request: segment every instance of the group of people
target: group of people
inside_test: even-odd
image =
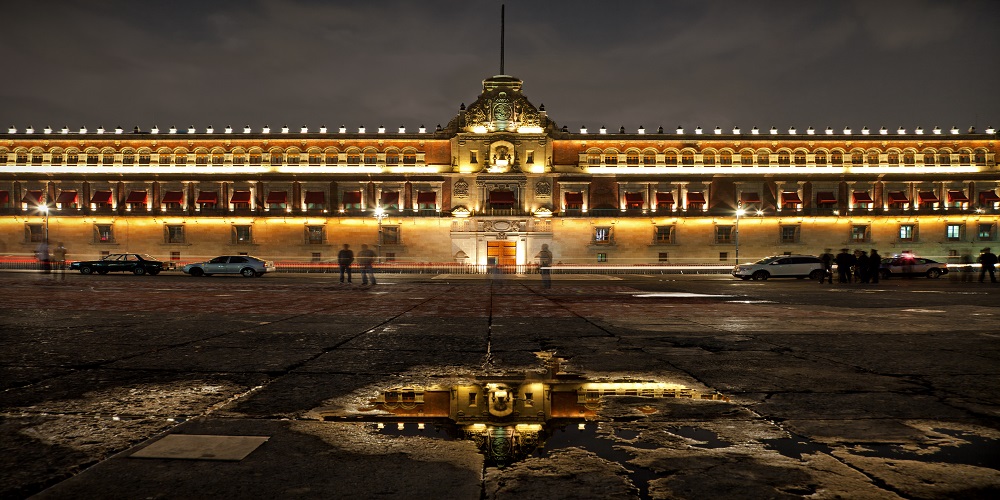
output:
[[[44,273],[49,275],[54,268],[59,271],[61,276],[65,279],[66,259],[67,252],[62,242],[58,242],[56,246],[51,252],[47,241],[41,241],[35,251],[35,256]]]
[[[819,281],[821,283],[827,281],[833,284],[833,264],[837,265],[839,283],[878,283],[880,274],[882,257],[874,247],[869,253],[859,249],[851,253],[848,248],[844,248],[835,257],[830,249],[826,249],[820,257],[824,267],[824,272]]]
[[[376,284],[373,265],[377,257],[375,252],[369,248],[367,244],[362,244],[357,259],[361,273],[363,285]],[[354,252],[350,248],[350,244],[344,244],[342,249],[338,253],[337,261],[340,273],[340,283],[345,283],[345,274],[347,283],[352,283],[352,271],[351,266],[355,260]]]

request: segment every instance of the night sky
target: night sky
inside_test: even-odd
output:
[[[133,1],[25,2],[5,4],[0,42],[4,65],[0,96],[0,126],[68,127],[189,127],[292,127],[385,126],[389,129],[443,125],[480,94],[482,79],[500,73],[500,4],[506,4],[506,73],[523,79],[525,95],[561,126],[626,129],[743,127],[854,128],[977,127],[1000,126],[1000,38],[998,1],[878,1],[741,1],[667,0],[642,2],[505,0],[501,1]]]

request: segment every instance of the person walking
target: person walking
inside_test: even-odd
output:
[[[821,285],[824,281],[824,278],[828,280],[829,284],[833,284],[832,278],[833,274],[832,267],[834,260],[834,256],[831,249],[827,248],[820,257],[823,267],[823,274],[820,278],[819,282]]]
[[[837,265],[838,269],[839,283],[850,283],[852,276],[852,266],[857,262],[853,255],[849,252],[847,248],[843,248],[840,253],[836,256],[835,261]]]
[[[540,251],[536,256],[538,260],[539,270],[542,280],[543,288],[551,288],[551,267],[553,260],[553,255],[549,248],[548,244],[543,244]]]
[[[35,254],[40,266],[45,274],[49,274],[51,271],[51,259],[49,251],[49,246],[47,241],[41,241],[37,247],[36,246]]]
[[[373,264],[376,259],[376,255],[374,251],[369,248],[367,244],[362,244],[361,249],[358,254],[358,261],[361,272],[362,280],[363,285],[368,285],[370,276],[371,285],[375,285],[377,283],[374,275]]]
[[[59,272],[59,274],[62,280],[65,280],[66,260],[66,249],[62,242],[58,242],[56,247],[53,252],[54,263]]]
[[[868,271],[870,282],[874,284],[878,284],[881,271],[881,257],[876,248],[872,248],[868,258],[869,258],[869,271]]]
[[[977,261],[981,264],[981,268],[979,278],[979,282],[983,284],[986,273],[988,272],[992,283],[997,283],[995,272],[995,267],[998,262],[998,257],[990,251],[988,247],[983,249]]]
[[[351,266],[354,260],[354,254],[352,250],[350,250],[349,244],[344,244],[342,249],[338,253],[338,262],[340,274],[340,282],[344,284],[345,272],[346,274],[348,283],[352,283]]]

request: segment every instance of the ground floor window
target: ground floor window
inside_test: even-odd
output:
[[[322,256],[320,252],[312,252],[311,255],[311,261],[314,262],[319,262],[322,260]]]
[[[181,252],[177,251],[171,251],[170,254],[170,260],[173,261],[179,261],[181,258]]]
[[[400,244],[400,227],[398,226],[383,225],[381,229],[381,244],[386,245],[396,245]]]
[[[654,241],[659,244],[667,244],[674,243],[674,225],[666,225],[664,226],[655,226]]]
[[[667,252],[659,252],[658,255],[658,262],[661,263],[669,263],[669,253]]]
[[[25,224],[25,241],[32,243],[38,243],[44,241],[44,224]]]
[[[959,241],[962,239],[964,230],[964,224],[946,224],[946,241]]]
[[[732,242],[733,230],[733,226],[725,226],[721,225],[715,227],[715,243],[720,244],[727,244]]]
[[[165,225],[165,243],[185,243],[185,226],[181,225]]]
[[[870,225],[852,225],[851,230],[850,237],[851,243],[864,243],[870,241]]]
[[[597,253],[597,262],[600,263],[606,263],[608,260],[607,253],[606,253],[600,252],[602,253]]]
[[[319,225],[313,226],[306,226],[305,231],[306,244],[323,244],[325,241],[325,226]]]
[[[724,262],[728,261],[728,252],[720,252],[719,255],[719,260],[720,262]]]
[[[232,243],[239,244],[252,243],[252,226],[248,225],[234,225],[232,232]]]
[[[604,226],[600,227],[594,227],[594,237],[593,242],[599,244],[608,244],[612,242],[613,236],[612,228],[608,226]]]
[[[783,243],[798,243],[800,236],[800,225],[782,225],[780,228],[780,241]]]
[[[901,224],[899,228],[899,241],[911,242],[915,241],[916,235],[916,226],[912,224]]]
[[[977,234],[977,238],[981,241],[994,241],[995,237],[995,225],[991,223],[980,223]]]
[[[95,242],[100,243],[114,243],[115,241],[113,227],[111,224],[96,224],[95,227]]]

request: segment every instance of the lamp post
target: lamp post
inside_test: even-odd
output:
[[[44,216],[44,241],[47,247],[49,243],[49,208],[47,204],[40,204],[37,209],[42,212]]]
[[[380,262],[381,258],[382,232],[382,222],[384,218],[388,217],[388,215],[382,207],[380,206],[375,208],[374,215],[376,219],[378,224],[377,247],[377,262]]]
[[[735,214],[734,239],[735,243],[735,260],[736,265],[739,265],[739,225],[740,217],[746,213],[742,206],[742,200],[738,204]]]

